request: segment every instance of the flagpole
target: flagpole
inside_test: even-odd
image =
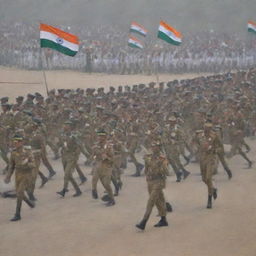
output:
[[[45,86],[47,94],[48,97],[49,95],[48,85],[47,81],[45,71],[43,68],[43,73]]]

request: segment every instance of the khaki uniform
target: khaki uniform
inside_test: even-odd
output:
[[[214,190],[213,184],[212,177],[218,163],[217,160],[217,155],[218,151],[221,147],[221,143],[219,139],[219,136],[213,131],[212,131],[207,135],[202,131],[198,131],[197,134],[197,142],[199,146],[200,166],[201,173],[203,182],[207,185],[208,191],[208,195],[212,195],[213,193],[213,188]]]
[[[61,154],[62,162],[64,170],[64,188],[66,191],[68,187],[68,183],[71,182],[74,188],[77,192],[80,191],[80,190],[74,178],[73,177],[73,173],[76,167],[79,157],[81,150],[80,151],[79,135],[75,132],[71,132],[69,133],[63,133],[60,138],[61,140]]]
[[[159,155],[158,156],[151,154],[149,154],[144,157],[145,161],[145,173],[148,186],[149,198],[147,204],[146,211],[143,219],[147,219],[149,218],[153,208],[156,204],[160,216],[166,216],[166,207],[165,200],[163,192],[164,187],[165,189],[166,181],[166,177],[168,173],[168,161],[165,156]]]
[[[97,192],[97,183],[99,179],[108,194],[108,195],[114,202],[114,197],[113,192],[111,186],[111,179],[113,168],[114,161],[113,148],[111,143],[107,142],[105,143],[107,144],[102,144],[100,143],[96,144],[93,148],[93,155],[94,161],[93,168],[92,189]]]

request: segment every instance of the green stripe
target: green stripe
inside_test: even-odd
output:
[[[51,48],[60,52],[66,55],[71,56],[75,56],[77,52],[75,51],[73,51],[65,47],[50,40],[44,39],[40,39],[40,44],[42,48]]]
[[[256,34],[256,30],[252,29],[253,28],[248,28],[248,32],[251,32]]]
[[[128,43],[128,47],[129,46],[133,48],[141,49],[143,49],[134,44],[130,43]]]
[[[159,38],[167,42],[168,43],[178,46],[182,43],[176,41],[172,39],[164,33],[162,31],[158,31],[158,38]]]
[[[130,28],[130,32],[132,32],[136,33],[145,37],[146,35],[137,30]]]

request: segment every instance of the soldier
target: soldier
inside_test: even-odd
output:
[[[23,146],[24,141],[23,137],[19,135],[15,135],[13,138],[14,149],[11,153],[10,162],[7,175],[6,174],[5,182],[7,185],[10,181],[12,175],[15,170],[15,181],[16,193],[17,197],[16,212],[14,216],[10,221],[17,221],[21,219],[20,213],[21,211],[22,202],[23,200],[32,208],[36,207],[33,202],[32,202],[26,197],[25,192],[29,190],[29,180],[32,174],[32,172],[35,167],[35,163],[33,155],[30,148],[27,148]]]
[[[61,139],[61,154],[62,162],[64,170],[64,185],[62,190],[56,193],[64,197],[66,192],[68,192],[68,183],[71,182],[76,192],[73,196],[73,197],[77,197],[81,195],[82,193],[78,185],[73,177],[73,173],[77,165],[77,161],[78,161],[81,149],[81,146],[79,141],[79,137],[77,133],[74,129],[74,124],[73,122],[69,120],[64,123],[64,131],[61,136],[60,141]]]
[[[29,198],[31,201],[35,201],[36,199],[34,196],[34,192],[38,173],[41,179],[41,186],[39,187],[42,187],[49,181],[39,169],[41,161],[42,151],[45,150],[45,142],[43,136],[40,131],[41,120],[36,118],[33,119],[33,124],[31,127],[31,129],[27,129],[26,131],[27,143],[30,147],[31,146],[32,151],[35,161],[35,167],[33,170],[32,175],[30,179],[30,185],[31,183]]]
[[[100,180],[107,193],[108,194],[101,199],[104,201],[108,201],[106,205],[107,206],[111,206],[115,205],[115,202],[113,192],[111,186],[111,180],[113,168],[114,161],[113,148],[112,144],[108,141],[107,137],[107,133],[102,129],[97,131],[98,138],[98,142],[97,143],[93,148],[93,156],[94,162],[93,167],[92,190],[92,195],[94,199],[98,199],[97,187],[97,183],[100,178]]]
[[[153,208],[155,206],[157,207],[159,214],[161,218],[159,222],[153,226],[158,227],[168,226],[168,223],[166,219],[166,205],[165,198],[163,192],[164,187],[165,189],[166,183],[166,177],[168,173],[168,161],[166,157],[161,154],[161,146],[162,146],[160,142],[154,142],[152,145],[152,154],[148,154],[144,156],[145,164],[145,173],[148,186],[149,198],[147,204],[146,211],[142,220],[136,227],[142,230],[144,230]]]
[[[183,140],[180,129],[176,125],[176,121],[177,119],[173,116],[168,118],[168,125],[166,125],[164,129],[162,141],[163,141],[164,149],[166,153],[168,160],[174,171],[176,175],[177,180],[175,181],[179,182],[181,181],[182,173],[183,175],[184,181],[190,174],[191,173],[187,171],[182,164],[179,157],[180,157],[180,150],[179,143],[182,139]]]
[[[213,128],[213,124],[207,121],[204,125],[204,130],[197,131],[196,142],[199,146],[200,168],[203,182],[207,185],[208,191],[208,199],[207,208],[210,209],[212,208],[212,197],[217,200],[217,189],[213,186],[213,182],[212,177],[217,164],[217,157],[218,151],[221,147],[221,143],[218,135],[214,132]]]

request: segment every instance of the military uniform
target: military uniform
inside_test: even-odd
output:
[[[160,153],[161,148],[161,144],[154,143],[152,147],[159,147],[159,151],[151,154],[147,154],[144,158],[145,162],[145,173],[148,187],[149,197],[147,204],[146,211],[142,220],[139,224],[135,225],[140,229],[144,230],[146,224],[149,218],[151,213],[154,206],[156,206],[161,217],[161,221],[154,226],[158,227],[163,226],[167,226],[168,224],[166,220],[166,207],[165,198],[163,192],[164,187],[165,189],[166,183],[166,178],[168,171],[168,162],[167,158]]]
[[[203,182],[207,185],[208,191],[208,201],[207,208],[212,208],[212,195],[216,200],[217,196],[217,189],[213,186],[213,182],[212,177],[217,164],[217,153],[219,148],[221,148],[221,143],[218,136],[212,129],[212,124],[210,123],[206,123],[205,126],[210,131],[206,132],[204,130],[200,131],[197,132],[197,142],[199,147],[200,167]]]
[[[115,204],[115,202],[113,192],[111,186],[111,180],[113,168],[114,161],[113,148],[112,144],[109,141],[105,140],[103,141],[99,141],[93,148],[93,157],[94,161],[93,166],[92,190],[92,194],[95,199],[98,198],[97,189],[97,184],[98,180],[100,180],[107,193],[107,197],[105,197],[101,198],[105,201],[108,201],[107,206],[111,206]],[[106,136],[106,135],[105,131],[99,131],[97,132],[98,136]],[[106,200],[103,199],[105,198]]]
[[[31,149],[27,147],[20,146],[20,147],[16,149],[11,152],[9,168],[8,167],[8,172],[6,176],[5,182],[9,184],[9,182],[14,171],[15,171],[15,184],[17,199],[16,212],[14,218],[10,220],[12,221],[16,221],[21,219],[20,214],[22,202],[24,200],[29,206],[33,208],[34,204],[26,197],[25,192],[27,191],[28,192],[30,188],[30,179],[35,168],[35,161]],[[14,137],[15,142],[16,141],[23,141],[23,138],[18,135]]]
[[[73,196],[76,197],[81,195],[82,193],[74,178],[73,177],[73,173],[76,167],[79,157],[81,150],[81,145],[80,145],[78,133],[73,130],[69,131],[63,132],[60,138],[61,142],[61,157],[64,170],[64,183],[63,190],[57,193],[64,197],[66,192],[68,191],[68,183],[71,182],[76,192]],[[64,123],[66,124],[64,125],[73,125],[73,123],[69,121],[68,121]]]

